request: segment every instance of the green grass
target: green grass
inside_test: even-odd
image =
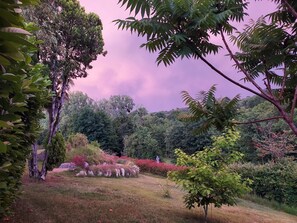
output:
[[[183,193],[173,182],[169,181],[167,186],[166,179],[149,175],[140,175],[139,178],[103,178],[91,177],[81,178],[75,177],[73,172],[65,172],[63,173],[49,173],[46,182],[39,182],[24,176],[21,196],[16,202],[13,207],[14,213],[6,222],[20,223],[29,223],[33,222],[44,223],[123,223],[161,223],[195,223],[203,222],[203,211],[199,208],[190,210],[186,209],[183,203]],[[259,222],[272,223],[276,222],[281,223],[293,223],[297,222],[297,217],[281,212],[247,201],[241,201],[238,206],[234,207],[210,208],[209,215],[209,223],[242,223]],[[161,185],[166,186],[170,192],[171,198],[164,198],[164,190]]]
[[[261,205],[272,208],[273,209],[285,212],[289,214],[297,216],[297,207],[292,207],[285,204],[281,204],[275,201],[270,201],[266,199],[264,199],[258,196],[251,194],[244,196],[243,199],[248,200]]]

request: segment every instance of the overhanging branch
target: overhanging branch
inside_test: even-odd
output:
[[[235,124],[253,124],[263,122],[274,120],[283,119],[283,117],[281,116],[276,116],[274,117],[269,118],[258,120],[256,120],[244,122],[239,122],[235,121],[231,123]]]

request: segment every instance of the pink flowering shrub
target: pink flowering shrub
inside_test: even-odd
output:
[[[175,164],[162,163],[158,163],[154,160],[144,159],[137,159],[139,160],[135,160],[135,164],[139,167],[142,172],[146,172],[158,175],[167,177],[167,173],[170,171],[181,171],[186,169],[186,167],[179,166],[173,165]]]
[[[86,160],[86,157],[82,155],[77,155],[73,157],[71,162],[72,162],[77,166],[83,168],[84,168]]]

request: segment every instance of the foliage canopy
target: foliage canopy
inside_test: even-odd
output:
[[[261,97],[272,104],[277,108],[279,115],[269,119],[283,119],[297,136],[297,128],[293,120],[297,101],[297,81],[296,77],[297,63],[296,49],[297,23],[297,2],[293,0],[272,0],[277,7],[276,11],[272,12],[245,26],[244,30],[240,32],[233,26],[234,22],[241,23],[247,13],[249,1],[241,0],[230,0],[226,1],[206,0],[197,1],[189,0],[118,0],[119,4],[125,7],[136,16],[123,19],[114,20],[119,29],[126,29],[146,37],[146,41],[142,46],[150,52],[158,52],[157,64],[162,63],[166,66],[171,64],[178,58],[194,58],[202,61],[218,74],[239,87]],[[234,64],[235,69],[241,73],[243,82],[237,81],[219,69],[206,58],[210,54],[217,54],[223,47]],[[217,45],[211,36],[216,36],[222,39],[223,45]],[[235,44],[239,52],[233,52],[231,44]],[[249,87],[246,82],[252,83],[253,88]]]

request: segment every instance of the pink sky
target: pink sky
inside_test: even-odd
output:
[[[156,56],[139,47],[143,43],[142,39],[127,31],[118,30],[116,26],[112,21],[119,18],[125,18],[129,16],[127,12],[117,4],[118,0],[80,0],[81,5],[84,6],[87,12],[93,12],[99,15],[103,23],[103,36],[105,44],[105,48],[108,52],[106,57],[99,56],[97,60],[92,63],[93,69],[89,70],[89,77],[75,80],[75,85],[71,91],[80,91],[84,92],[94,99],[99,100],[104,98],[108,98],[112,95],[128,95],[133,98],[136,105],[145,107],[150,111],[154,111],[169,110],[180,107],[186,107],[182,101],[180,92],[185,90],[195,95],[202,90],[208,90],[212,84],[217,84],[217,96],[227,96],[232,97],[239,93],[244,97],[250,94],[246,92],[226,81],[211,70],[202,61],[192,60],[188,60],[178,61],[168,67],[161,65],[157,66],[155,62]],[[233,69],[229,59],[221,55],[209,56],[208,58],[218,68],[237,79],[241,79]],[[249,10],[254,14],[261,15],[261,11],[269,9],[269,1],[256,2]]]

